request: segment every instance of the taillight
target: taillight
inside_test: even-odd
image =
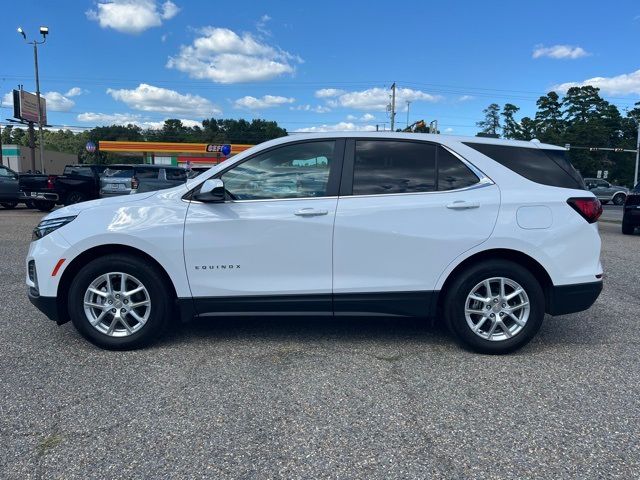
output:
[[[595,223],[602,214],[603,210],[601,202],[596,198],[591,197],[589,198],[571,198],[567,200],[567,203],[589,223]]]
[[[55,179],[56,177],[52,175],[49,175],[47,179],[47,184],[46,188],[49,189],[54,189],[55,187]]]
[[[138,177],[133,176],[131,180],[131,188],[133,189],[137,189],[139,185],[139,180],[136,178]]]

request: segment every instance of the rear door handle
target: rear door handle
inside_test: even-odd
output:
[[[311,208],[304,208],[293,212],[297,216],[319,216],[326,215],[328,214],[328,210],[324,210]]]
[[[476,202],[459,201],[455,201],[446,205],[446,208],[456,210],[474,209],[480,207],[480,204]]]

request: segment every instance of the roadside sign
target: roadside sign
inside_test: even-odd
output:
[[[598,179],[602,178],[602,172],[603,171],[599,170],[597,172],[597,177]]]
[[[13,90],[14,113],[14,117],[29,122],[38,122],[37,96],[24,90]],[[42,114],[42,121],[43,125],[47,123],[46,106],[46,99],[41,95],[40,99]]]
[[[208,144],[206,147],[206,152],[209,153],[220,153],[225,156],[229,156],[231,152],[231,145],[229,144],[215,145],[217,144]]]
[[[603,178],[606,179],[608,178],[608,172],[609,174],[608,170],[605,170],[603,173]]]
[[[94,153],[96,150],[96,145],[94,142],[90,141],[89,140],[86,144],[86,151],[90,153]]]

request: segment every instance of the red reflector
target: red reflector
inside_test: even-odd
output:
[[[567,200],[567,203],[585,219],[588,223],[592,223],[596,222],[603,212],[602,204],[597,198],[589,197],[587,198],[571,198]]]
[[[47,189],[54,189],[55,187],[55,176],[51,175],[52,176],[48,176],[47,181]]]
[[[62,265],[64,263],[66,259],[63,258],[58,261],[53,270],[51,276],[54,277],[55,277]]]
[[[134,176],[131,181],[131,188],[133,189],[137,189],[139,185],[139,180]]]

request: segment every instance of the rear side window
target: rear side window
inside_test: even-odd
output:
[[[585,184],[580,174],[565,157],[565,152],[561,150],[556,150],[510,146],[469,142],[464,144],[487,156],[518,174],[536,183],[557,187],[576,189],[585,189]]]
[[[461,161],[454,155],[444,148],[438,147],[437,159],[438,175],[437,181],[438,191],[442,191],[466,188],[479,182],[479,178]]]
[[[428,192],[436,190],[436,146],[428,143],[390,141],[383,140],[356,140],[353,186],[353,195],[383,194],[398,193]]]

